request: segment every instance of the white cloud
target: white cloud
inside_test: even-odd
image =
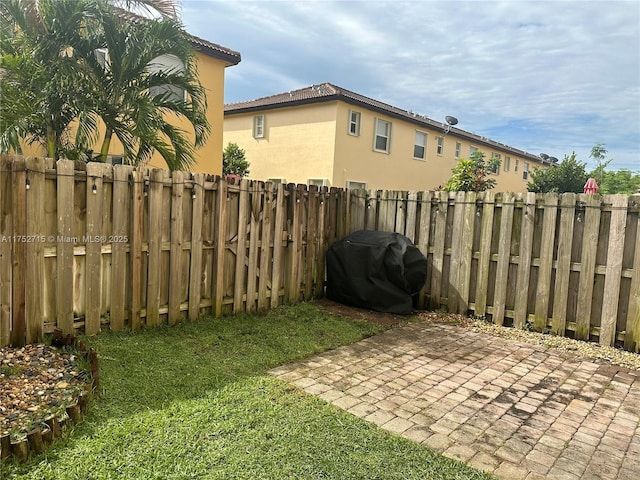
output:
[[[604,142],[611,156],[621,161],[619,167],[640,168],[640,4],[635,1],[446,1],[205,1],[183,0],[183,18],[190,32],[242,52],[242,64],[227,70],[227,101],[240,101],[327,81],[402,108],[425,114],[437,120],[451,113],[459,118],[461,127],[529,151],[553,151],[558,157],[575,149],[585,162],[592,144]]]

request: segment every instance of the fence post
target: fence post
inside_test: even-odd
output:
[[[631,280],[629,308],[626,325],[626,332],[624,346],[626,350],[634,351],[640,353],[640,212],[637,217],[635,246],[633,268],[633,276]],[[630,204],[640,208],[640,195],[631,197]]]
[[[520,248],[517,272],[514,315],[514,324],[515,328],[524,329],[528,316],[528,296],[532,255],[536,197],[535,193],[528,192],[524,196],[524,200],[521,227]]]
[[[545,331],[547,328],[547,323],[549,307],[549,300],[551,288],[551,279],[553,263],[558,197],[556,193],[548,193],[544,195],[544,212],[541,244],[540,263],[538,277],[537,292],[535,308],[535,317],[534,326],[537,331]]]
[[[203,227],[204,208],[205,192],[204,185],[205,179],[203,173],[193,174],[192,199],[192,209],[191,250],[189,270],[188,315],[189,320],[193,321],[198,318],[200,311],[202,273],[203,243],[203,237],[202,233]]]
[[[552,333],[559,335],[564,335],[566,327],[568,294],[568,288],[570,276],[571,256],[576,202],[575,193],[563,193],[561,200],[560,229],[558,239],[558,243],[553,310]]]
[[[113,228],[113,236],[111,244],[112,251],[110,314],[110,330],[118,331],[124,329],[125,318],[127,278],[126,259],[126,243],[131,244],[127,227],[127,222],[130,218],[129,184],[128,180],[133,167],[117,165],[113,167],[113,198],[112,202]]]
[[[14,184],[12,177],[12,157],[0,156],[0,348],[7,345],[11,342],[12,288],[12,244],[13,246],[12,238],[14,234],[12,222],[12,201]]]

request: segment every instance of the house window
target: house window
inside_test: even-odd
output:
[[[256,138],[264,138],[264,115],[253,116],[253,137]]]
[[[184,65],[180,59],[173,55],[162,55],[152,60],[148,67],[150,73],[155,73],[164,72],[168,74],[173,74],[181,72],[185,69]],[[149,93],[151,97],[163,96],[162,101],[173,102],[185,101],[186,96],[186,92],[182,89],[172,85],[167,84],[165,85],[154,86],[149,89]]]
[[[108,50],[105,48],[101,48],[94,50],[95,55],[99,65],[104,69],[106,70],[108,69],[109,61]]]
[[[515,159],[514,170],[516,172],[518,172],[519,168],[519,159]]]
[[[470,156],[477,151],[478,151],[478,148],[474,146],[470,146],[470,152],[469,154]]]
[[[460,158],[461,147],[461,143],[460,142],[456,142],[455,151],[455,158],[458,159]]]
[[[509,156],[505,156],[504,163],[504,171],[509,171],[510,169],[510,162],[511,160]]]
[[[328,179],[320,178],[311,178],[307,180],[307,185],[311,186],[312,185],[319,186],[317,187],[329,186],[329,181]]]
[[[271,177],[273,178],[268,178],[267,181],[275,184],[286,184],[286,178],[282,177]]]
[[[349,189],[367,189],[367,184],[366,182],[356,181],[347,180],[346,184],[346,188]]]
[[[349,135],[359,136],[360,134],[361,112],[351,111],[349,113]]]
[[[416,130],[415,135],[414,147],[413,158],[418,159],[425,160],[425,152],[426,146],[427,134]]]
[[[443,145],[444,137],[441,136],[437,138],[437,155],[441,156],[443,152]]]
[[[374,143],[374,150],[380,152],[389,153],[390,149],[391,123],[380,119],[376,119],[376,123]]]
[[[528,179],[529,163],[525,162],[524,161],[523,170],[523,180],[527,180]]]
[[[492,151],[492,155],[490,165],[490,169],[489,167],[490,172],[496,175],[499,175],[500,171],[501,158],[501,154],[493,153]]]

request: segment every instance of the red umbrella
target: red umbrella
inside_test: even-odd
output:
[[[584,187],[584,193],[587,194],[594,194],[598,192],[598,186],[595,179],[593,178],[589,178],[585,184]]]

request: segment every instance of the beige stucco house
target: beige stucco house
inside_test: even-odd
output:
[[[467,158],[475,149],[484,152],[486,160],[498,156],[502,162],[495,174],[497,191],[525,191],[529,173],[535,167],[546,168],[550,163],[535,155],[395,107],[328,83],[258,99],[225,105],[223,144],[236,143],[245,150],[250,166],[250,178],[255,179],[354,188],[408,190],[432,189],[445,184],[459,158]]]

